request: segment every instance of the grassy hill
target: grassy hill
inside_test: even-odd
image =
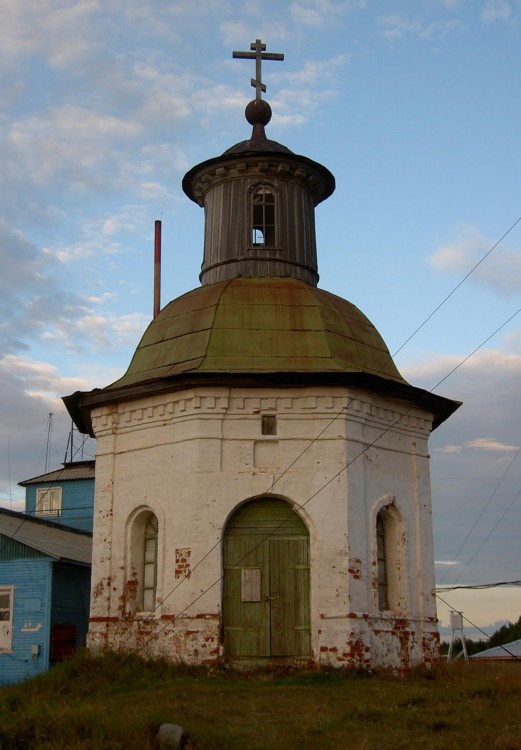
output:
[[[421,670],[404,678],[378,673],[372,675],[342,672],[321,672],[246,675],[173,667],[161,662],[145,662],[136,657],[110,654],[98,659],[83,654],[52,669],[48,674],[15,686],[0,688],[0,750],[66,749],[71,750],[153,750],[158,726],[165,722],[181,724],[192,738],[188,748],[239,750],[281,748],[287,750],[326,748],[358,750],[430,749],[521,750],[521,667],[520,663],[486,664],[458,662],[430,672]]]

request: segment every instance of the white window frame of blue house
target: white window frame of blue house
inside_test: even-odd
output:
[[[0,652],[11,651],[12,645],[12,631],[13,609],[13,598],[14,586],[0,586]]]
[[[35,515],[40,516],[60,516],[62,508],[62,487],[46,487],[36,489],[36,500]]]

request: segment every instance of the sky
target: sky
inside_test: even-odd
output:
[[[203,211],[185,196],[180,186],[185,171],[250,136],[243,109],[253,95],[254,62],[232,59],[232,50],[246,50],[259,37],[271,52],[285,53],[285,62],[264,62],[262,75],[273,112],[267,136],[328,167],[336,177],[336,191],[316,212],[320,286],[355,303],[379,329],[402,373],[412,384],[463,402],[463,406],[432,434],[430,445],[437,582],[444,586],[472,586],[521,580],[521,313],[520,143],[521,0],[244,0],[198,0],[198,4],[167,0],[0,0],[0,465],[0,505],[20,510],[24,496],[18,482],[59,466],[64,461],[70,422],[60,397],[110,384],[124,372],[152,314],[154,220],[163,221],[162,304],[197,286],[203,247]],[[462,610],[472,623],[486,630],[521,615],[521,587],[440,591],[440,620],[447,628],[449,609]],[[93,456],[91,440],[75,458]],[[53,413],[49,452],[47,448],[49,413]]]

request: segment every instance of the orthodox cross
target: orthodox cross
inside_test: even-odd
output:
[[[256,90],[256,100],[260,100],[262,96],[261,92],[266,92],[266,86],[262,83],[261,76],[261,60],[284,60],[284,54],[278,53],[269,53],[265,52],[266,48],[266,44],[262,43],[259,38],[253,43],[251,43],[250,48],[253,52],[245,52],[233,51],[233,58],[250,59],[255,59],[256,63],[256,75],[255,79],[251,79],[251,84]]]

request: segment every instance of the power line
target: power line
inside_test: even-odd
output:
[[[521,215],[480,260],[432,312],[425,320],[409,337],[396,352],[394,356],[407,344],[426,323],[446,302],[461,286],[521,220]],[[334,418],[312,439],[304,449],[275,480],[272,480],[268,493],[272,492],[275,485],[334,422],[343,414],[355,397],[354,395]],[[371,447],[396,424],[397,420],[368,445],[333,477],[307,500],[305,504],[293,507],[292,512],[301,509],[326,487],[346,470],[351,463],[362,455]],[[511,316],[466,357],[432,388],[428,393],[432,393],[440,385],[504,327],[521,311],[521,308]],[[222,575],[218,579],[186,606],[178,616],[183,614],[204,595],[222,580]],[[192,569],[192,573],[219,545],[219,539]],[[186,579],[182,579],[162,600],[162,603],[173,594]],[[148,639],[156,638],[169,624]],[[394,358],[390,356],[379,372]],[[153,616],[159,607],[157,606],[149,617]],[[124,643],[133,635],[129,634]],[[363,389],[359,387],[357,394]]]
[[[10,535],[5,534],[6,540],[0,550],[0,555],[4,552],[9,542],[9,540],[16,539],[18,533],[25,523],[37,517],[36,513],[38,506],[42,501],[44,496],[42,496],[41,500],[36,502],[34,510],[34,516],[24,512],[20,523],[13,533]],[[65,466],[60,469],[57,477],[50,484],[51,486],[46,489],[51,489],[59,482],[62,475],[66,470]],[[74,456],[82,449],[80,445],[76,450]],[[58,528],[61,527],[59,523],[54,522]]]
[[[503,474],[496,485],[492,493],[486,502],[478,516],[474,522],[454,556],[450,564],[447,568],[440,582],[443,583],[448,573],[456,561],[460,553],[485,512],[489,506],[498,491],[511,468],[521,452],[521,447],[520,447],[506,468]],[[468,563],[464,570],[466,570],[470,563]],[[459,580],[460,575],[456,580]]]
[[[482,590],[506,586],[521,586],[521,580],[514,580],[512,581],[506,581],[484,584],[462,585],[458,585],[436,586],[436,591],[448,592],[456,590]]]
[[[465,616],[460,612],[461,615],[470,625],[481,633],[489,640],[491,636]],[[508,650],[508,648],[502,644],[500,644],[500,647],[515,660],[519,660],[519,657]],[[436,597],[452,610],[453,608],[449,603],[436,593]]]
[[[480,259],[452,290],[428,316],[423,322],[395,352],[393,357],[401,351],[412,339],[455,293],[462,285],[476,270],[517,225],[521,220],[521,215]]]
[[[372,447],[386,434],[400,422],[402,418],[411,412],[414,407],[412,407],[405,412],[400,414],[392,423],[371,442],[364,446],[364,448],[337,472],[302,504],[293,506],[286,519],[282,521],[278,528],[296,512],[302,509],[313,499],[341,475],[353,462],[357,460],[363,455]],[[502,324],[479,345],[435,385],[427,393],[425,398],[460,367],[506,325],[521,311],[520,309],[510,317]],[[192,606],[215,586],[221,582],[223,575],[220,575],[213,583],[200,593],[180,612],[175,617],[180,617]],[[147,643],[156,638],[169,626],[170,620],[162,628],[153,634],[152,634],[138,651],[145,647]],[[274,533],[275,530],[271,532],[234,565],[237,565],[249,556],[254,550]],[[195,570],[216,548],[220,543],[219,539],[207,552],[192,570]],[[162,603],[172,595],[187,578],[183,578],[162,600]],[[160,605],[158,605],[145,621],[152,618],[153,614],[156,612]],[[122,643],[126,643],[134,634],[130,633]],[[269,493],[280,478],[272,482]],[[302,456],[305,451],[303,451],[298,458]],[[335,420],[333,419],[330,424]],[[294,465],[295,461],[291,464]]]
[[[459,581],[459,580],[463,574],[474,560],[481,550],[486,543],[492,535],[503,519],[513,506],[516,501],[521,497],[521,489],[515,496],[512,501],[504,511],[493,527],[477,549],[474,554],[463,569],[459,574],[455,582]]]

